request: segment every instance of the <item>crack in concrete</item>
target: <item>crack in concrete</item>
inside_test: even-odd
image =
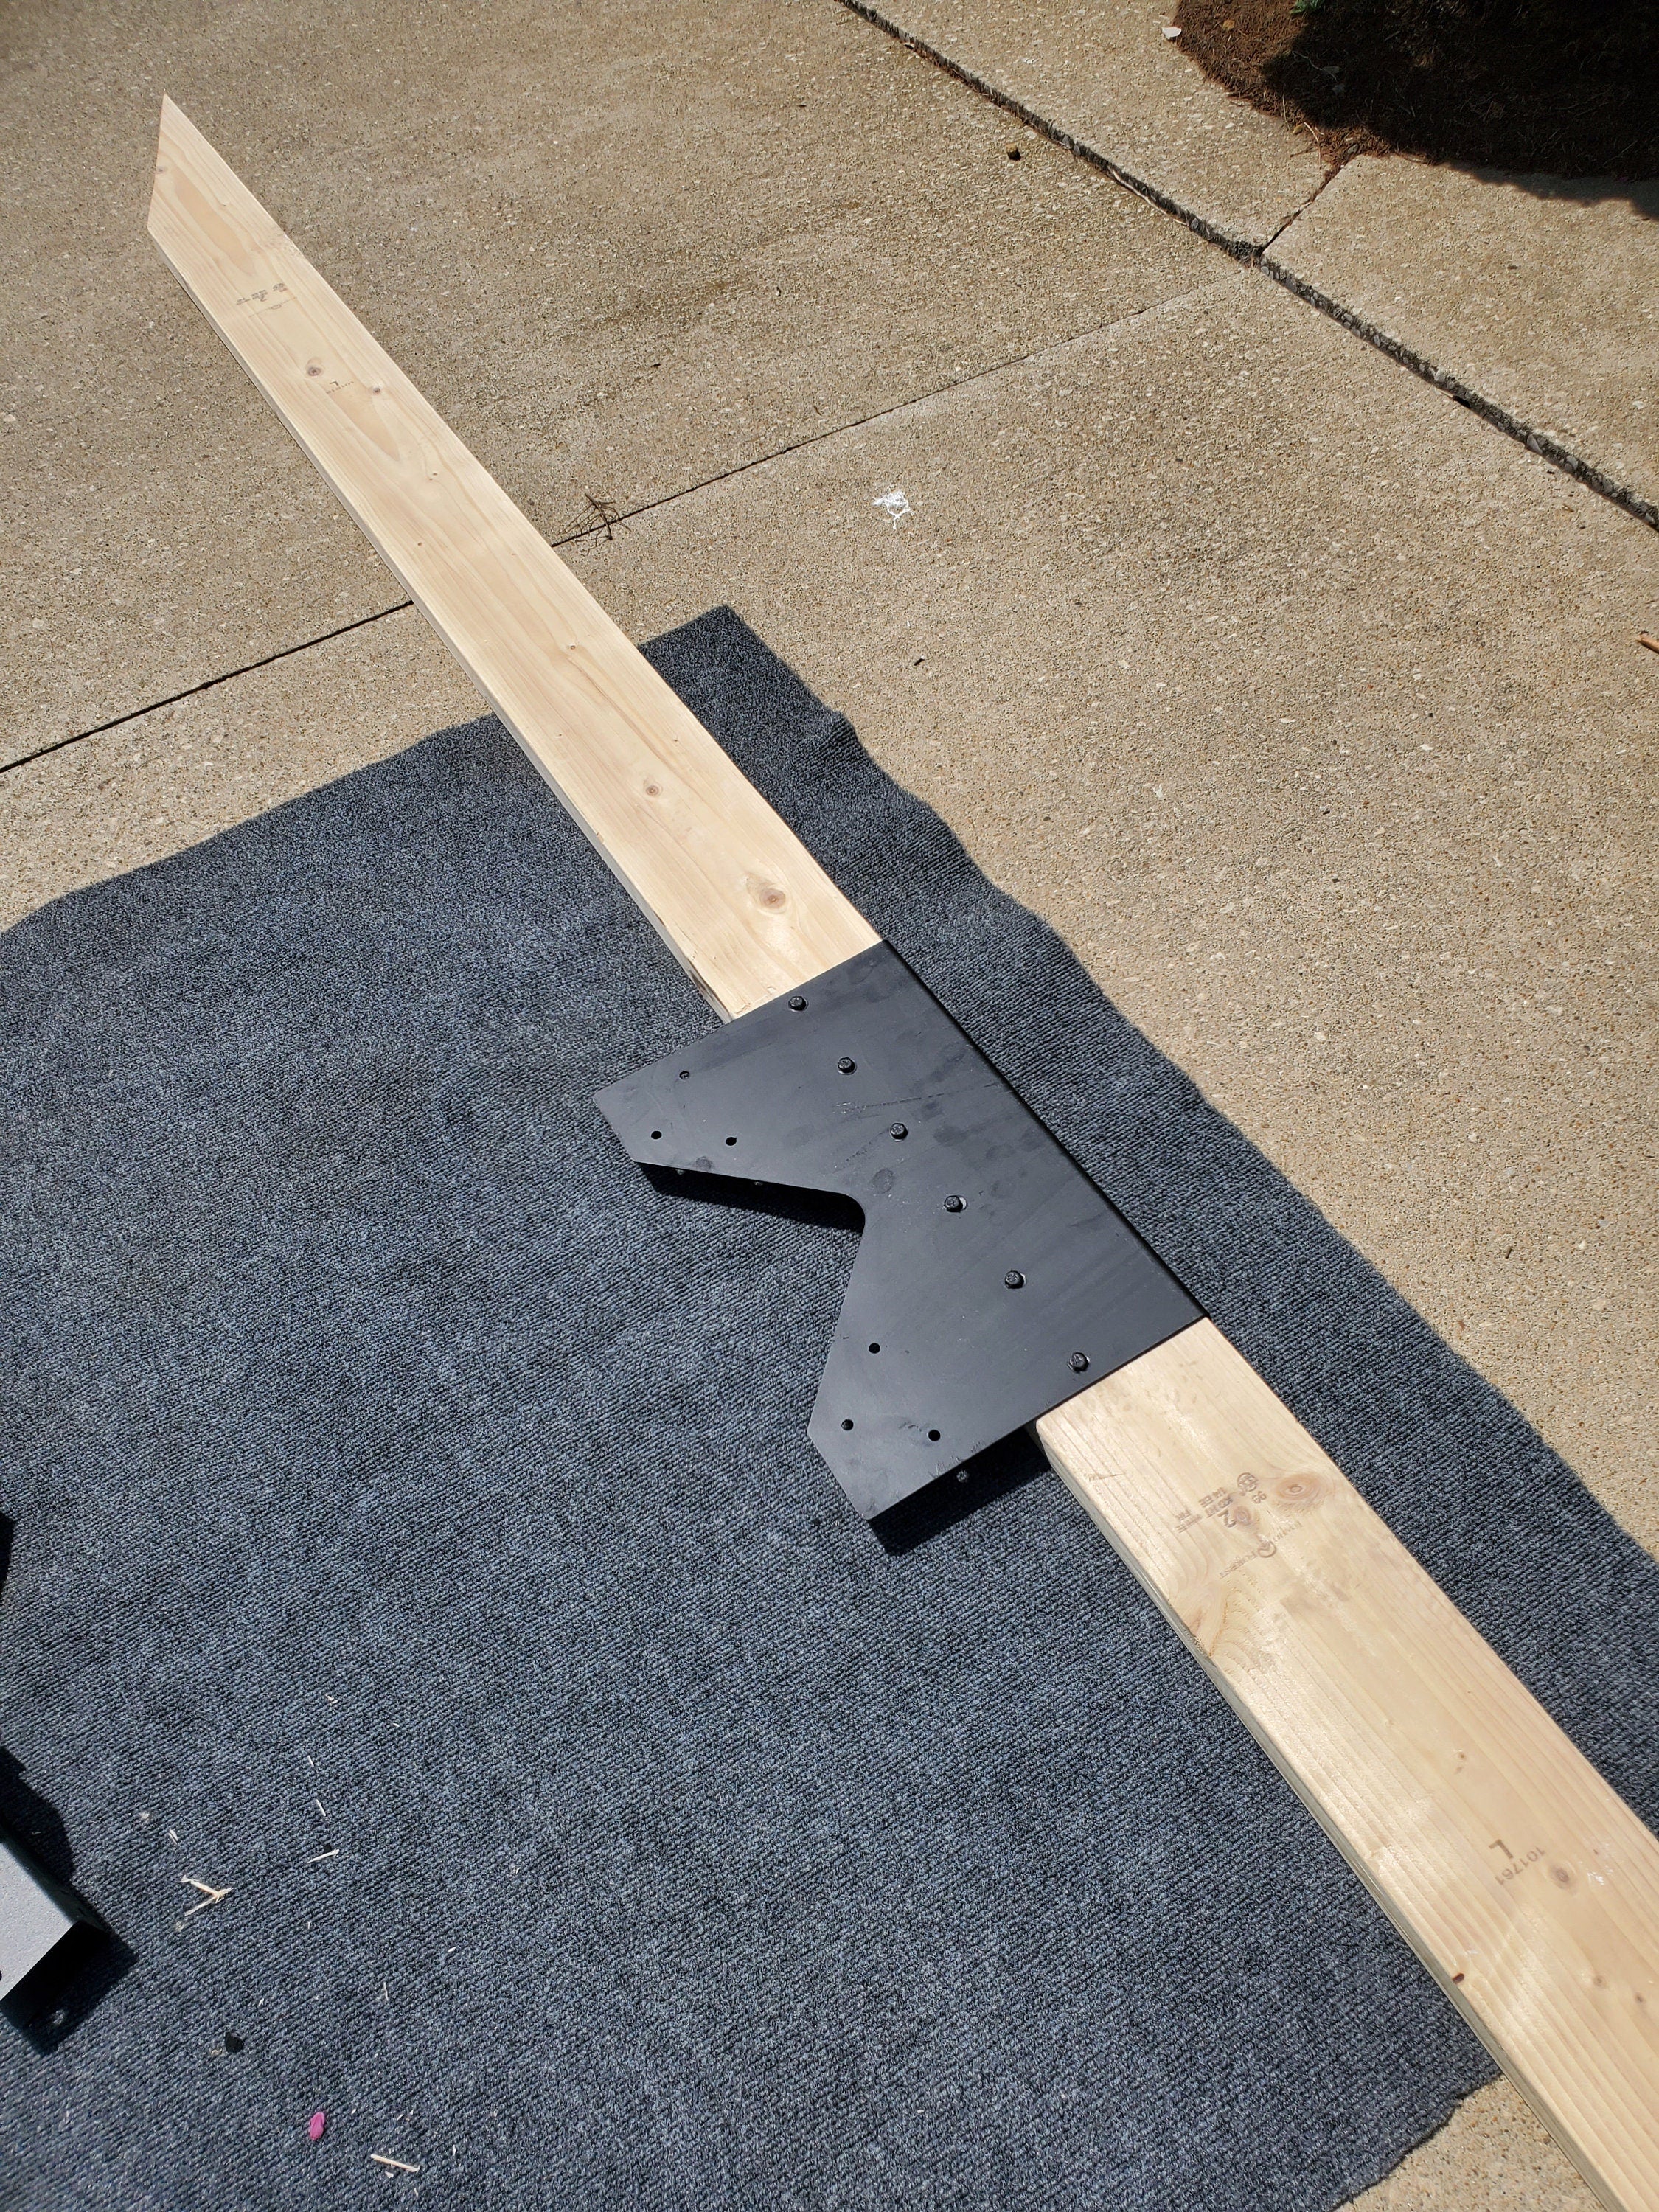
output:
[[[1341,171],[1334,167],[1261,246],[1216,224],[887,17],[866,0],[837,0],[842,6],[1076,159],[1185,226],[1237,263],[1262,275],[1550,464],[1650,527],[1659,532],[1659,505],[1614,479],[1547,432],[1543,432],[1271,258],[1271,249]],[[853,419],[801,437],[549,542],[556,549],[584,542],[717,484],[1036,360],[1061,346],[1119,330],[1174,302],[1161,300],[1066,339],[1014,356]],[[0,764],[1,775],[412,607],[407,599],[346,624],[289,646]]]
[[[608,511],[601,520],[547,541],[556,550],[603,536],[608,538],[631,521],[775,462],[1036,361],[1065,347],[1125,329],[1143,318],[1194,295],[1189,293],[1151,301],[1128,313],[900,399],[866,415],[816,431],[629,508]],[[343,625],[288,646],[52,742],[0,765],[0,776],[284,659],[414,607],[415,601],[408,598]]]
[[[0,765],[0,775],[4,775],[93,737],[102,734],[222,685],[240,677],[351,633],[411,607],[414,602],[405,599],[318,635],[291,644],[233,669],[218,672],[171,695],[158,698],[84,730],[75,732]]]
[[[1270,258],[1271,247],[1340,171],[1328,171],[1315,191],[1260,246],[1210,221],[935,47],[884,15],[866,0],[837,0],[843,7],[1082,162],[1176,220],[1241,264],[1261,272],[1307,304],[1549,463],[1648,526],[1659,532],[1659,504],[1617,480],[1550,434],[1544,432]]]
[[[1307,211],[1340,172],[1344,164],[1339,161],[1335,165],[1323,168],[1318,183],[1302,202],[1286,216],[1265,242],[1260,251],[1264,257],[1300,216]],[[1315,143],[1317,148],[1318,142],[1316,137]]]
[[[1243,262],[1255,259],[1261,250],[1252,241],[1215,224],[1032,109],[1017,97],[989,82],[887,17],[865,0],[837,0],[841,4],[927,62],[952,77],[1063,150],[1152,205],[1179,220],[1202,238]]]
[[[1196,295],[1190,292],[1150,301],[1111,321],[1094,325],[891,403],[869,413],[799,438],[563,537],[551,541],[556,549],[605,536],[631,520],[778,460],[813,448],[841,436],[1041,360],[1061,349],[1127,328],[1143,318]]]

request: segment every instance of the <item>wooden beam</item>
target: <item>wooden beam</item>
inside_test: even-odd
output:
[[[734,1017],[876,942],[876,933],[459,440],[171,100],[164,101],[149,230],[166,259],[284,424],[718,1012]]]
[[[1186,1644],[1607,2205],[1659,2206],[1659,1845],[1219,1331],[1206,1320],[1045,1416],[1037,1430],[1050,1458]]]
[[[1037,1424],[1053,1462],[1498,2061],[1526,2093],[1606,2204],[1629,2212],[1659,2207],[1659,1844],[1522,1686],[1212,1323],[1205,1321],[1072,1400]],[[876,940],[868,926],[178,109],[165,103],[149,231],[225,342],[717,1008],[732,1016],[803,982]]]

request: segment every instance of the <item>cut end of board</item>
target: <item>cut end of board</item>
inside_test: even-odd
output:
[[[240,185],[234,172],[171,97],[162,96],[147,226],[149,234],[178,270],[167,246],[183,196],[198,222],[216,231],[218,244],[241,257],[255,241],[246,225],[213,218],[216,208],[227,199],[225,186]],[[282,235],[266,216],[267,228],[278,238]]]

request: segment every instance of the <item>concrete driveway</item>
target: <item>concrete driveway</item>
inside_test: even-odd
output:
[[[1536,1425],[1641,1541],[1659,1550],[1652,1391],[1652,868],[1659,654],[1655,532],[1321,312],[833,0],[410,10],[289,9],[31,5],[10,17],[5,416],[4,916],[181,847],[477,710],[472,695],[164,270],[143,232],[159,97],[175,96],[635,636],[729,601],[957,830],[988,873],[1056,924],[1124,1010]],[[1588,2207],[1591,2201],[1505,2084],[1498,2084],[1364,2201],[1379,2207]],[[1136,109],[1143,152],[1182,141],[1265,234],[1318,182],[1261,118],[1183,87],[1161,138],[1154,93]],[[1376,252],[1435,228],[1421,194]],[[1146,9],[1100,10],[1132,45]]]

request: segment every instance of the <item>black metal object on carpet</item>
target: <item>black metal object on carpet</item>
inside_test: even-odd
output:
[[[72,1892],[45,1872],[19,1840],[0,1826],[0,2002],[5,2002],[79,1930],[100,1929],[99,1917]]]
[[[881,944],[599,1093],[595,1100],[633,1159],[648,1165],[844,1194],[861,1208],[865,1229],[809,1424],[809,1435],[858,1510],[869,1519],[1201,1317],[1200,1309],[888,944]]]

